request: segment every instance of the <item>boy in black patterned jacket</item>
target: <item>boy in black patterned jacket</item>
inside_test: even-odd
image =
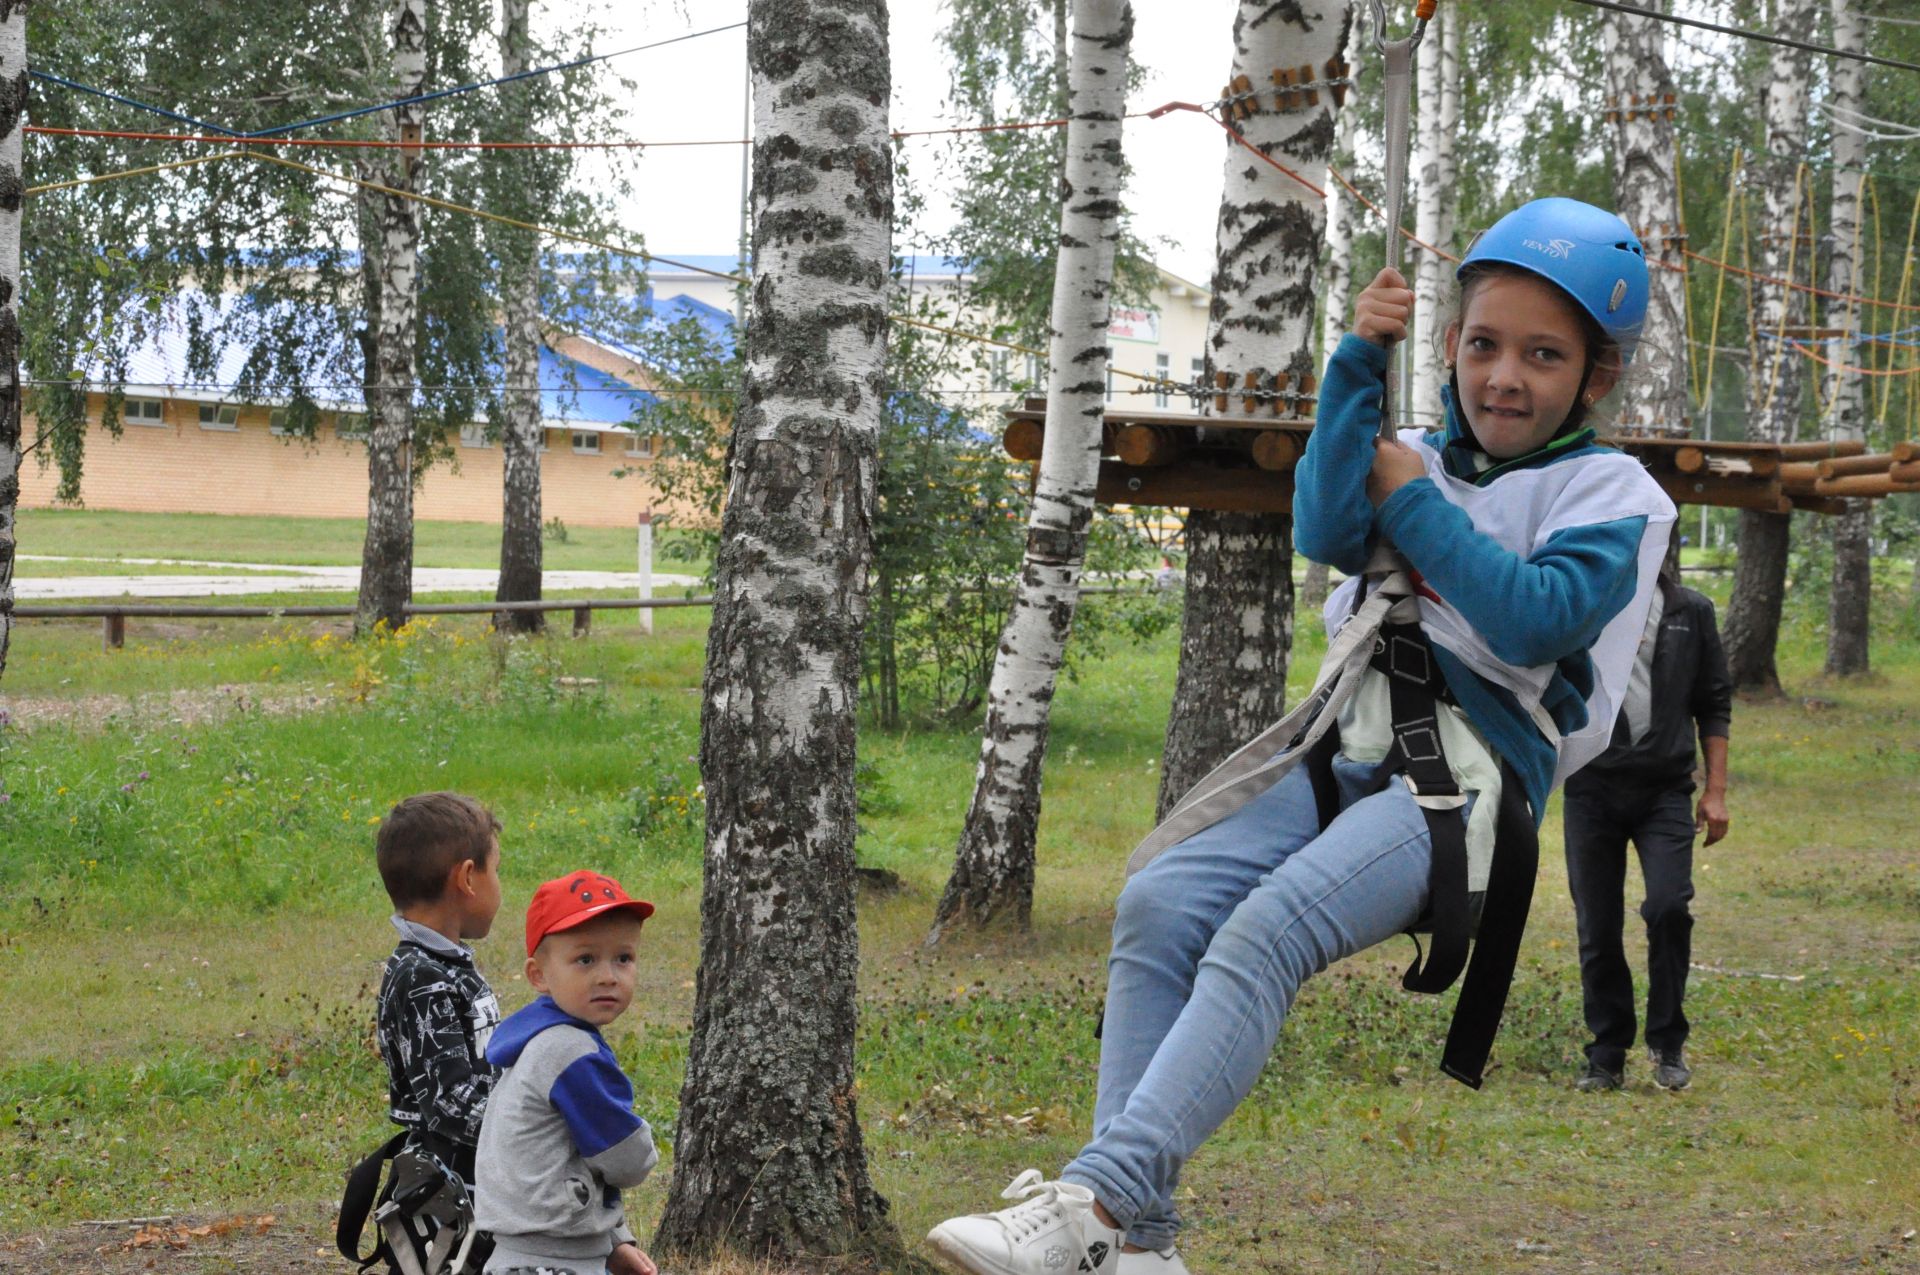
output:
[[[458,793],[434,792],[407,797],[391,810],[378,831],[376,860],[396,912],[391,919],[401,938],[385,969],[377,1004],[377,1039],[389,1073],[390,1117],[410,1133],[409,1142],[428,1150],[472,1187],[475,1149],[485,1105],[497,1075],[486,1059],[486,1044],[500,1018],[498,1002],[464,942],[485,937],[500,906],[498,820],[479,802]]]

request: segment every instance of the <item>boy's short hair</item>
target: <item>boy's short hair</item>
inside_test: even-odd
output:
[[[375,840],[378,871],[396,910],[439,899],[450,871],[463,861],[476,861],[484,866],[502,824],[481,802],[462,794],[442,791],[412,795],[396,804],[381,823]]]

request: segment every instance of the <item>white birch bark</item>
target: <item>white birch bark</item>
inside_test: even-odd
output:
[[[390,629],[402,626],[411,593],[412,551],[412,453],[420,223],[417,203],[404,195],[418,189],[423,151],[397,149],[385,183],[401,193],[380,196],[381,257],[377,277],[379,297],[373,341],[376,358],[368,399],[369,506],[355,629],[362,634],[383,620]],[[393,0],[392,19],[395,100],[413,97],[425,89],[427,0]],[[415,105],[392,110],[394,137],[419,140],[425,109]]]
[[[13,620],[16,514],[20,485],[22,411],[19,360],[21,336],[18,307],[24,179],[22,142],[28,99],[25,0],[0,0],[0,675],[4,675]]]
[[[1835,110],[1831,204],[1827,222],[1831,243],[1826,288],[1843,297],[1853,295],[1858,285],[1861,203],[1866,141],[1861,132],[1842,123],[1863,107],[1864,65],[1854,60],[1836,58],[1830,68],[1830,100]],[[1834,564],[1830,596],[1826,673],[1835,676],[1860,676],[1870,669],[1871,536],[1874,501],[1854,498],[1832,521]],[[1859,373],[1825,366],[1821,370],[1821,400],[1826,404],[1825,435],[1832,440],[1862,440],[1867,436],[1864,379]],[[1851,0],[1832,0],[1833,46],[1842,51],[1865,51],[1864,22]],[[1825,325],[1852,333],[1859,331],[1863,319],[1859,305],[1845,300],[1830,302]],[[1847,342],[1823,346],[1834,364],[1858,365],[1865,349]]]
[[[740,404],[734,423],[706,667],[700,759],[708,806],[699,975],[671,1186],[655,1254],[686,1258],[725,1246],[777,1267],[796,1254],[835,1254],[891,1234],[865,1164],[853,1075],[858,947],[854,908],[855,704],[866,610],[876,459],[885,392],[892,195],[887,18],[884,0],[752,0],[747,49],[753,81],[753,279]]]
[[[1005,921],[1024,929],[1029,922],[1051,703],[1078,602],[1102,447],[1111,283],[1123,203],[1122,125],[1127,61],[1133,22],[1129,0],[1080,0],[1071,18],[1068,125],[1060,225],[1050,326],[1046,440],[1031,504],[1024,561],[992,671],[976,786],[958,842],[953,873],[938,906],[928,941],[934,943],[948,926]]]
[[[1158,810],[1163,815],[1206,772],[1283,713],[1293,619],[1291,521],[1286,515],[1230,513],[1195,508],[1187,520],[1188,563],[1179,670],[1164,751]],[[1295,378],[1316,373],[1315,274],[1324,232],[1324,204],[1319,197],[1225,138],[1224,186],[1217,234],[1205,376],[1227,371],[1237,386],[1250,371],[1263,377],[1283,370]],[[1347,40],[1348,5],[1342,0],[1308,0],[1280,7],[1256,0],[1241,0],[1233,28],[1234,52],[1229,79],[1241,75],[1267,87],[1276,68],[1323,67]],[[1315,103],[1284,112],[1266,107],[1238,124],[1247,143],[1319,186],[1324,186],[1333,130],[1331,94],[1321,90]]]
[[[1763,205],[1752,260],[1759,275],[1785,279],[1791,266],[1796,277],[1806,278],[1808,244],[1794,244],[1796,225],[1804,236],[1810,210],[1797,204],[1796,172],[1806,154],[1809,56],[1798,50],[1773,45],[1763,110],[1766,152],[1755,156],[1754,177]],[[1780,686],[1775,658],[1787,563],[1790,516],[1744,509],[1740,514],[1735,575],[1724,631],[1730,676],[1736,689],[1767,694],[1778,693]],[[1803,357],[1775,337],[1782,327],[1805,322],[1805,293],[1757,277],[1753,282],[1753,329],[1749,334],[1749,374],[1746,389],[1748,436],[1751,441],[1784,442],[1793,440],[1801,411]],[[1810,41],[1815,28],[1816,0],[1775,0],[1767,29],[1791,40]]]
[[[1649,259],[1650,292],[1647,316],[1632,375],[1623,383],[1618,425],[1626,432],[1685,437],[1689,432],[1684,277],[1676,268],[1682,265],[1677,192],[1675,185],[1675,133],[1662,105],[1675,90],[1664,55],[1664,26],[1654,19],[1607,11],[1601,19],[1609,109],[1618,112],[1612,139],[1615,208],[1641,238]]]
[[[1452,237],[1457,203],[1457,167],[1453,156],[1460,114],[1459,7],[1442,3],[1416,53],[1417,71],[1415,150],[1412,167],[1415,184],[1415,236],[1427,243],[1446,249]],[[1411,337],[1412,386],[1402,409],[1410,423],[1429,425],[1439,422],[1440,390],[1447,380],[1439,334],[1450,295],[1452,262],[1417,245],[1408,245],[1417,256],[1412,277],[1416,295],[1414,328]]]
[[[1348,328],[1352,281],[1352,250],[1355,219],[1364,216],[1360,206],[1330,173],[1326,189],[1326,266],[1323,293],[1325,298],[1321,316],[1321,363],[1329,357]],[[1358,111],[1350,96],[1347,104],[1338,110],[1330,164],[1349,176],[1354,166],[1354,148]],[[1340,58],[1353,67],[1363,53],[1359,46],[1363,24],[1353,21]]]
[[[507,228],[501,235],[500,287],[504,325],[504,390],[500,397],[503,414],[499,427],[503,464],[503,504],[497,601],[530,601],[542,598],[543,568],[541,458],[542,402],[539,387],[539,241],[533,232]],[[500,39],[501,75],[510,76],[527,69],[528,0],[502,0]],[[508,113],[510,141],[531,139],[531,95],[523,85],[509,85],[500,90]],[[531,633],[544,628],[544,614],[537,611],[497,612],[494,628]]]

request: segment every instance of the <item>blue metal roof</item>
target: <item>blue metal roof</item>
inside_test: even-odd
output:
[[[248,349],[236,343],[222,343],[216,351],[211,374],[189,373],[190,313],[197,305],[216,323],[234,315],[238,299],[226,295],[210,302],[202,293],[183,293],[144,326],[145,336],[128,352],[124,376],[116,376],[97,355],[83,359],[79,373],[96,389],[119,382],[132,397],[163,397],[202,402],[255,402],[266,405],[280,405],[292,400],[291,387],[273,386],[268,392],[242,400],[231,389],[243,378]],[[542,346],[538,355],[543,419],[556,429],[573,423],[611,425],[629,420],[637,408],[656,400],[653,394]],[[332,346],[319,360],[322,369],[309,377],[308,394],[323,409],[352,412],[367,410],[358,381],[358,352],[348,355],[337,329]],[[489,380],[503,379],[505,369],[497,362],[488,368]],[[714,309],[686,298],[673,298],[704,310]]]

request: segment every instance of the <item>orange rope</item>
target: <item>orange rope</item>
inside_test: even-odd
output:
[[[1784,343],[1816,362],[1838,371],[1872,376],[1893,377],[1900,377],[1912,375],[1920,371],[1920,362],[1905,369],[1885,370],[1849,365],[1826,358],[1816,353],[1807,345],[1794,338],[1785,338]]]
[[[1795,290],[1813,292],[1823,297],[1853,301],[1865,305],[1902,312],[1920,312],[1920,305],[1888,301],[1851,294],[1844,294],[1803,284],[1744,268],[1697,253],[1689,249],[1682,249],[1685,256],[1740,276],[1783,285]]]

